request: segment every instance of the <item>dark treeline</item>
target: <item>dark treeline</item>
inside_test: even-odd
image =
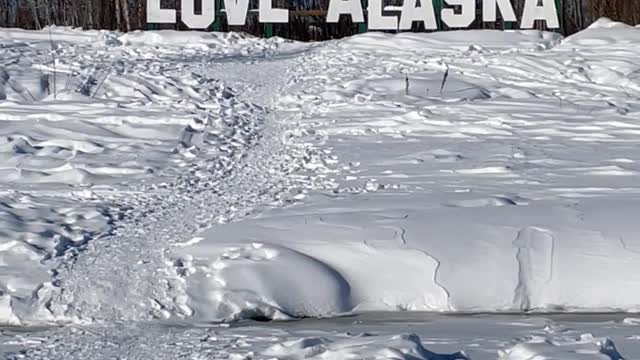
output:
[[[104,29],[126,31],[145,29],[185,29],[178,18],[177,24],[146,24],[146,0],[0,0],[0,27],[17,27],[29,29],[37,29],[53,24],[61,26],[80,27],[86,29]],[[286,7],[293,11],[289,23],[268,25],[258,23],[257,14],[250,11],[245,27],[227,26],[224,15],[208,30],[241,31],[261,36],[274,35],[301,40],[319,40],[335,38],[349,35],[366,30],[365,26],[351,23],[348,18],[343,18],[339,24],[326,24],[325,15],[330,0],[273,0],[276,7]],[[598,18],[606,17],[632,24],[640,24],[640,0],[559,0],[561,16],[561,33],[570,34],[584,28]],[[517,24],[502,24],[499,18],[497,23],[482,23],[480,11],[472,28],[517,28]],[[180,9],[180,0],[162,0],[162,7]],[[518,16],[521,16],[524,0],[512,0]],[[403,0],[390,0],[385,3],[391,5],[401,5]],[[250,8],[257,9],[257,0],[251,0]],[[413,31],[424,31],[421,25],[414,25]],[[197,9],[203,0],[195,0]],[[445,26],[441,24],[441,29],[446,30]],[[222,0],[217,3],[224,4]]]

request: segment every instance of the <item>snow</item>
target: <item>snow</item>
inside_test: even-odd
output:
[[[236,34],[163,31],[125,34],[53,27],[42,31],[0,29],[0,324],[17,326],[2,329],[0,353],[37,359],[114,357],[171,358],[187,353],[206,358],[320,358],[423,359],[620,358],[639,356],[635,316],[597,318],[596,313],[640,312],[640,240],[637,226],[640,116],[640,29],[601,19],[588,29],[565,39],[557,34],[535,31],[470,31],[388,34],[372,32],[341,40],[308,44]],[[301,318],[323,319],[260,325],[246,320],[291,320]],[[574,318],[552,318],[554,312],[575,313]],[[427,315],[422,312],[453,313],[461,317]],[[479,312],[495,314],[481,319],[468,314]],[[210,324],[239,322],[230,328]]]

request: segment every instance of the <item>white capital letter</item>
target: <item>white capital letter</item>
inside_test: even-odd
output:
[[[383,0],[369,0],[368,15],[369,13],[368,26],[369,30],[398,30],[398,23],[397,16],[383,16]]]
[[[205,29],[215,21],[215,0],[202,0],[202,14],[200,15],[195,14],[195,0],[181,0],[181,7],[182,11],[181,18],[182,22],[188,27],[192,29]]]
[[[352,22],[359,23],[364,22],[364,18],[362,6],[360,0],[330,0],[327,18],[327,23],[337,23],[341,14],[350,15]]]
[[[463,28],[467,27],[471,25],[475,19],[476,13],[476,4],[475,0],[445,0],[446,4],[452,5],[461,6],[462,10],[460,14],[455,13],[454,9],[449,8],[443,9],[441,14],[443,22],[447,25],[452,28]]]
[[[249,2],[248,0],[224,0],[226,16],[228,25],[245,25]]]
[[[288,9],[276,9],[272,7],[272,0],[259,0],[259,22],[264,23],[287,23],[289,19],[289,13]]]
[[[483,0],[483,22],[496,22],[497,18],[497,8],[499,8],[501,13],[504,20],[508,22],[514,22],[518,20],[516,16],[512,5],[509,0]]]
[[[525,3],[522,18],[521,29],[530,29],[534,27],[535,20],[545,20],[547,28],[554,29],[559,28],[559,21],[556,7],[555,0],[542,0],[542,5],[538,6],[538,0],[526,0]]]
[[[147,0],[147,23],[176,23],[176,11],[173,9],[162,9],[160,6],[160,0]]]
[[[417,7],[417,0],[404,0],[400,19],[399,30],[410,30],[414,21],[423,21],[425,29],[437,29],[437,24],[432,0],[421,0],[421,6]]]

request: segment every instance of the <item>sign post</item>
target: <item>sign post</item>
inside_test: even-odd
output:
[[[367,26],[366,22],[364,23],[358,23],[357,26],[357,33],[365,33],[367,30]],[[363,9],[367,9],[368,4],[368,0],[361,0],[362,7]],[[367,15],[368,17],[368,12]]]
[[[443,8],[443,5],[442,0],[433,0],[433,7],[435,11],[436,23],[437,29],[438,31],[442,30],[441,17],[441,12]]]
[[[563,15],[562,17],[563,12],[562,5],[562,0],[555,0],[556,10],[558,15],[559,23],[559,28],[555,30],[558,32],[562,32],[564,28]]]
[[[273,37],[273,24],[271,23],[265,23],[264,26],[264,37],[267,38]]]
[[[215,19],[213,25],[213,31],[217,32],[221,31],[222,28],[221,23],[222,19],[221,14],[221,7],[222,1],[220,0],[215,0],[215,10],[216,8],[215,15]]]

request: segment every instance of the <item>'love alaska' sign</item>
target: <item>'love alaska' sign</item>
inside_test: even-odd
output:
[[[400,16],[383,15],[383,0],[369,0],[368,13],[368,29],[373,30],[409,30],[414,22],[423,22],[426,29],[437,29],[436,14],[432,0],[404,0],[402,7],[393,7],[400,12]],[[546,21],[547,28],[554,29],[560,27],[555,0],[525,0],[519,28],[526,29],[533,28],[536,20]],[[444,3],[458,8],[442,8],[440,15],[442,20],[449,28],[465,28],[470,26],[476,18],[477,0],[444,0]],[[216,7],[216,0],[202,0],[202,8],[200,13],[196,14],[194,0],[181,0],[181,20],[188,27],[194,29],[203,29],[208,27],[215,21]],[[330,0],[327,16],[327,23],[337,23],[341,15],[350,16],[353,22],[360,23],[365,22],[361,0]],[[484,22],[495,22],[499,10],[505,22],[517,22],[517,17],[510,0],[482,0],[482,18]],[[245,25],[250,0],[223,0],[228,25]],[[259,23],[287,23],[289,19],[288,9],[273,8],[273,0],[259,0]],[[152,23],[176,23],[176,10],[160,8],[160,0],[147,0],[147,22]]]

